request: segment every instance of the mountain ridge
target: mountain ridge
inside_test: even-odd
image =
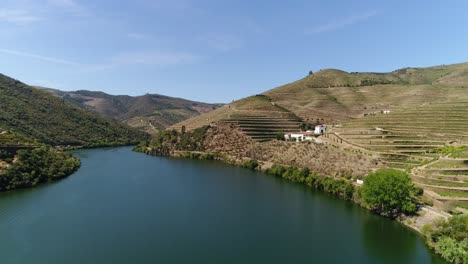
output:
[[[155,133],[159,129],[165,128],[191,117],[206,113],[223,105],[221,104],[213,104],[205,103],[179,98],[156,94],[147,94],[139,96],[119,95],[112,95],[104,92],[84,90],[72,91],[64,91],[42,87],[38,87],[64,100],[88,110],[99,114],[108,119],[114,119],[124,123],[132,127],[137,128],[149,133]]]

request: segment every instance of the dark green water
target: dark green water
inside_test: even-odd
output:
[[[288,183],[262,174],[216,162],[168,159],[148,156],[132,152],[130,148],[87,150],[75,152],[82,160],[82,168],[74,175],[57,183],[33,189],[0,194],[0,263],[69,263],[110,263],[289,263],[444,263],[430,253],[416,233],[394,222],[372,215],[357,206],[324,194],[311,191],[302,186]]]

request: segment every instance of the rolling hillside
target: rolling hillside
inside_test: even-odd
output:
[[[4,75],[0,75],[0,138],[4,144],[16,143],[20,146],[23,138],[27,145],[31,142],[43,143],[51,145],[92,146],[108,146],[135,143],[146,137],[143,133],[126,126],[106,120],[41,90],[32,87]]]
[[[210,113],[193,118],[177,124],[173,128],[179,129],[184,125],[188,130],[212,123],[221,122],[238,124],[244,133],[254,139],[272,139],[271,134],[278,131],[286,131],[295,127],[273,118],[280,112],[282,116],[295,116],[294,122],[306,121],[313,124],[317,119],[324,119],[330,128],[324,139],[327,143],[343,149],[361,152],[377,157],[389,167],[411,171],[415,182],[426,189],[434,199],[467,208],[468,198],[468,155],[463,155],[457,158],[440,152],[448,146],[468,146],[468,63],[424,68],[406,68],[387,73],[350,73],[333,69],[321,70],[295,82],[268,91],[259,96],[264,100],[248,98],[234,102]]]
[[[443,102],[448,103],[460,101],[468,97],[468,63],[426,68],[406,68],[387,73],[348,73],[340,70],[328,69],[311,74],[300,80],[262,93],[273,103],[291,112],[304,120],[312,121],[323,118],[329,124],[337,124],[375,114],[385,110],[394,110],[402,107],[411,108],[433,102]],[[194,128],[206,125],[206,121],[213,122],[224,118],[247,99],[243,99],[232,103],[215,112],[190,119],[174,126],[179,128],[182,124],[189,128]],[[259,111],[253,106],[249,111]]]
[[[209,112],[221,106],[220,104],[208,104],[154,94],[148,94],[136,97],[121,95],[116,96],[107,94],[102,92],[86,91],[84,90],[72,92],[67,92],[46,88],[41,88],[64,100],[99,114],[108,119],[113,119],[131,126],[145,131],[149,133],[153,133],[160,129],[165,128],[189,118],[205,113]]]

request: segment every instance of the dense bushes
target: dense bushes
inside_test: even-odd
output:
[[[11,189],[31,187],[38,184],[55,180],[68,176],[78,169],[80,162],[77,158],[72,157],[69,153],[61,152],[49,147],[42,147],[32,150],[19,150],[15,158],[15,162],[0,176],[0,191],[10,190]]]
[[[203,127],[199,128],[192,131],[181,133],[175,130],[162,130],[149,141],[144,142],[139,144],[134,150],[136,151],[143,152],[148,154],[161,155],[169,155],[171,150],[184,151],[204,151],[205,149],[203,143],[205,139],[206,133],[209,127],[207,125]]]
[[[356,191],[354,185],[349,180],[342,178],[338,179],[327,177],[322,177],[315,173],[311,173],[308,168],[283,167],[283,166],[276,165],[266,171],[267,173],[290,181],[297,182],[305,184],[310,187],[330,193],[341,197],[347,200],[352,200],[355,195]]]
[[[385,216],[396,217],[402,213],[409,214],[416,212],[417,208],[415,199],[417,195],[421,195],[421,189],[414,186],[411,179],[407,173],[396,170],[381,170],[370,174],[365,178],[363,186],[361,190],[361,194],[364,205],[368,207],[371,210]]]
[[[276,140],[285,141],[285,133],[281,132],[277,132],[275,135]]]
[[[447,221],[440,221],[434,225],[428,225],[424,226],[422,232],[426,236],[426,240],[429,246],[435,249],[435,251],[448,261],[455,263],[468,263],[468,215],[464,215],[462,216],[454,216]]]

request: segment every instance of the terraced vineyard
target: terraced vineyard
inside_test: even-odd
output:
[[[201,116],[195,117],[187,121],[180,123],[170,128],[179,130],[184,126],[189,130],[205,125],[217,122],[221,122],[236,125],[247,135],[258,142],[267,141],[275,138],[277,133],[282,132],[295,132],[300,131],[299,125],[301,121],[295,114],[275,104],[268,96],[262,95],[256,95],[232,103],[217,109]]]
[[[350,143],[376,153],[390,167],[401,169],[412,170],[414,181],[430,192],[434,198],[440,201],[454,201],[458,202],[457,206],[466,207],[465,203],[468,202],[468,152],[458,151],[455,158],[447,156],[436,151],[450,144],[468,145],[468,102],[459,101],[447,103],[442,102],[422,104],[418,106],[396,109],[388,114],[378,114],[350,121],[333,130],[337,135]]]
[[[275,115],[271,115],[271,113],[268,115],[263,114],[251,115],[246,115],[240,114],[232,115],[230,118],[222,120],[222,122],[230,124],[234,124],[238,126],[240,130],[253,139],[258,142],[268,141],[276,138],[277,134],[280,133],[295,132],[300,131],[299,124],[300,126],[301,121],[298,117],[291,113],[279,113]]]

